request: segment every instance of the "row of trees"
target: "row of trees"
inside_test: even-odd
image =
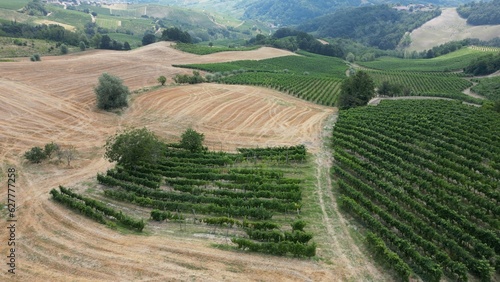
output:
[[[142,44],[143,46],[148,45],[154,43],[158,40],[168,41],[172,41],[184,43],[192,43],[192,39],[190,34],[186,31],[184,31],[181,29],[177,27],[171,27],[164,29],[160,38],[157,38],[154,33],[149,33],[149,32],[144,35],[142,39]]]
[[[74,146],[70,146],[66,148],[61,148],[57,143],[52,142],[45,144],[44,148],[42,148],[37,146],[33,147],[29,150],[24,153],[24,158],[32,163],[40,163],[45,160],[50,160],[55,155],[60,163],[63,159],[67,161],[67,165],[70,166],[71,161],[76,157],[76,150]]]

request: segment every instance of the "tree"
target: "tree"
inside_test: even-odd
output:
[[[346,109],[363,105],[366,105],[370,99],[374,97],[374,83],[370,76],[366,72],[362,71],[357,71],[354,75],[349,77],[342,82],[341,88],[341,92],[339,98],[339,109]]]
[[[161,76],[160,77],[159,76],[157,80],[163,87],[164,85],[165,84],[167,80],[165,76]]]
[[[34,62],[39,61],[41,61],[41,58],[39,54],[35,54],[31,56],[30,59],[30,60]]]
[[[111,44],[112,41],[111,38],[107,35],[106,34],[102,36],[99,44],[99,48],[102,49],[111,49],[112,45]]]
[[[192,129],[193,128],[188,128],[181,136],[181,140],[180,144],[182,148],[186,149],[192,152],[199,152],[203,151],[204,147],[203,149],[204,134],[199,133]]]
[[[59,145],[53,142],[49,143],[47,143],[44,148],[44,152],[47,157],[48,158],[50,159],[51,158],[53,153],[58,151],[59,149],[60,151]]]
[[[79,46],[79,47],[81,51],[85,51],[86,49],[86,45],[84,41],[80,41]]]
[[[130,45],[126,40],[123,45],[123,49],[126,50],[131,50],[131,46]]]
[[[68,47],[64,44],[63,43],[60,47],[61,54],[67,54],[68,52]]]
[[[109,110],[128,106],[127,98],[130,93],[128,87],[124,86],[120,78],[110,75],[104,72],[99,78],[99,82],[98,86],[94,88],[97,98],[97,105],[99,109]]]
[[[108,138],[104,147],[106,151],[104,156],[111,162],[116,161],[118,164],[130,167],[141,162],[155,162],[160,158],[161,154],[162,144],[154,133],[145,128],[140,129],[130,129]]]
[[[67,162],[67,166],[69,167],[72,160],[74,160],[76,157],[76,150],[74,146],[70,146],[69,148],[62,150],[62,156]]]
[[[346,57],[346,60],[349,62],[354,62],[355,58],[355,55],[351,52],[349,52]]]
[[[39,163],[43,160],[47,158],[47,156],[42,148],[38,147],[32,147],[28,152],[27,150],[24,154],[24,157],[28,160],[33,163]]]
[[[156,38],[154,34],[148,33],[149,34],[145,34],[142,39],[142,45],[145,46],[156,42]]]

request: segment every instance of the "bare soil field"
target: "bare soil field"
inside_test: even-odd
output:
[[[500,35],[500,25],[486,25],[476,26],[468,25],[465,20],[458,15],[455,8],[447,8],[442,10],[442,14],[439,16],[429,21],[411,33],[412,42],[408,50],[411,51],[423,51],[450,41],[455,41],[470,38],[477,38],[481,40],[489,40]]]
[[[323,215],[326,232],[324,245],[332,244],[331,255],[311,260],[285,258],[221,250],[211,247],[213,240],[188,235],[153,232],[154,224],[145,228],[145,235],[123,234],[86,218],[52,201],[48,192],[59,185],[96,188],[95,174],[112,167],[103,157],[103,146],[107,137],[126,127],[146,126],[166,140],[176,141],[188,125],[205,134],[207,144],[211,149],[232,151],[241,146],[264,146],[306,144],[313,152],[322,153],[322,134],[325,119],[335,113],[336,109],[315,105],[266,88],[209,84],[190,86],[166,86],[153,91],[133,95],[131,107],[118,114],[96,111],[93,89],[99,76],[105,72],[121,77],[131,90],[156,85],[157,76],[164,75],[170,80],[177,73],[190,73],[171,64],[216,62],[246,59],[261,59],[292,54],[278,49],[267,48],[246,52],[228,52],[205,56],[186,54],[171,48],[164,42],[127,52],[91,51],[67,56],[43,57],[41,62],[29,62],[27,58],[17,62],[0,64],[0,155],[2,166],[0,197],[5,204],[7,197],[7,167],[13,167],[17,169],[16,192],[17,217],[16,228],[16,276],[7,273],[6,256],[8,252],[7,212],[4,207],[1,211],[0,254],[4,257],[0,269],[0,280],[11,279],[15,281],[368,281],[388,281],[387,277],[363,254],[350,236],[344,219],[328,216],[339,211],[334,205],[324,209]],[[22,153],[34,146],[41,146],[53,140],[63,146],[74,145],[78,152],[78,158],[72,162],[70,167],[52,162],[39,165],[27,164],[22,158]],[[330,182],[321,181],[317,192],[325,195],[322,201],[334,203]],[[328,175],[328,157],[324,157],[319,161],[322,178]]]

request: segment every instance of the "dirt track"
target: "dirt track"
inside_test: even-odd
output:
[[[213,149],[233,150],[240,146],[288,145],[304,143],[314,152],[321,150],[322,121],[335,111],[331,108],[317,106],[265,88],[208,84],[193,86],[165,87],[155,91],[134,96],[132,106],[120,115],[97,111],[92,89],[101,73],[106,72],[119,76],[132,90],[157,84],[156,78],[162,74],[170,78],[175,74],[191,71],[174,68],[173,64],[227,61],[241,59],[260,59],[291,54],[284,51],[268,48],[246,52],[230,52],[204,56],[189,55],[169,48],[167,43],[159,43],[129,52],[91,51],[83,54],[61,57],[44,57],[41,62],[2,63],[0,70],[0,156],[2,160],[2,188],[0,198],[6,200],[6,168],[13,167],[17,168],[16,199],[19,209],[16,236],[18,246],[16,252],[18,266],[16,281],[159,281],[174,280],[207,281],[340,281],[365,277],[380,281],[387,280],[366,258],[321,262],[230,252],[211,248],[209,240],[191,237],[174,236],[124,235],[72,212],[50,200],[48,192],[59,185],[71,186],[95,182],[95,173],[104,171],[111,166],[102,156],[105,139],[119,129],[130,126],[146,126],[165,139],[174,141],[188,125],[205,133],[208,145]],[[52,140],[64,146],[75,145],[80,155],[70,168],[57,164],[31,165],[22,161],[22,153],[33,146],[42,146]],[[0,255],[7,255],[7,233],[1,224]],[[6,279],[7,266],[2,262],[0,280]],[[349,245],[344,246],[343,254],[348,253]]]

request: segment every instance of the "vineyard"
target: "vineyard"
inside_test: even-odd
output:
[[[477,79],[473,81],[480,83],[479,84],[471,88],[474,92],[487,98],[494,101],[500,100],[500,76],[496,76],[498,77],[485,78]]]
[[[427,100],[383,101],[379,106],[358,108],[340,112],[334,131],[332,140],[334,161],[333,176],[341,196],[339,202],[341,208],[356,219],[369,231],[366,237],[367,245],[377,258],[393,269],[402,280],[408,281],[414,272],[426,281],[440,281],[444,276],[454,281],[467,281],[471,274],[483,281],[495,280],[500,269],[500,167],[500,115],[495,112],[448,101]]]
[[[183,65],[179,67],[191,68],[211,72],[210,79],[219,83],[247,85],[257,85],[279,90],[308,101],[323,105],[332,106],[336,103],[337,97],[340,92],[340,85],[345,75],[347,67],[341,59],[302,52],[302,56],[290,56],[257,61],[239,61],[227,63]]]
[[[356,62],[365,67],[378,70],[397,71],[428,72],[445,72],[461,70],[467,66],[472,61],[487,54],[491,54],[495,52],[494,49],[464,48],[463,48],[454,52],[441,56],[430,59],[404,59],[389,57],[382,57],[370,62]]]
[[[188,221],[202,225],[230,228],[234,236],[231,240],[241,249],[278,255],[315,256],[316,243],[308,243],[312,238],[312,234],[303,230],[306,224],[300,217],[303,181],[298,173],[292,172],[291,165],[300,166],[307,158],[305,146],[246,149],[239,149],[239,154],[231,154],[220,152],[193,153],[179,148],[174,144],[169,144],[164,153],[164,158],[157,162],[141,163],[132,167],[117,166],[103,174],[97,174],[97,181],[103,185],[104,196],[115,201],[123,202],[151,209],[151,220],[162,222],[166,220],[182,223]],[[61,194],[55,190],[51,191],[55,200],[62,202],[101,223],[107,223],[110,217],[114,218],[124,225],[139,229],[136,225],[144,221],[136,221],[120,213],[106,210],[106,204],[86,198],[61,187]]]
[[[203,45],[196,44],[176,43],[175,47],[174,48],[184,52],[200,55],[204,55],[216,53],[220,52],[233,51],[246,51],[255,50],[261,47],[260,46],[244,47],[231,48],[227,47],[213,46],[212,47]]]
[[[462,93],[463,90],[473,85],[471,82],[463,78],[461,75],[452,73],[437,73],[419,72],[397,71],[383,71],[369,70],[368,72],[377,86],[379,86],[385,81],[395,85],[400,85],[409,90],[408,93],[400,93],[401,96],[432,96],[449,98],[474,103],[481,104],[480,100],[469,96]]]

